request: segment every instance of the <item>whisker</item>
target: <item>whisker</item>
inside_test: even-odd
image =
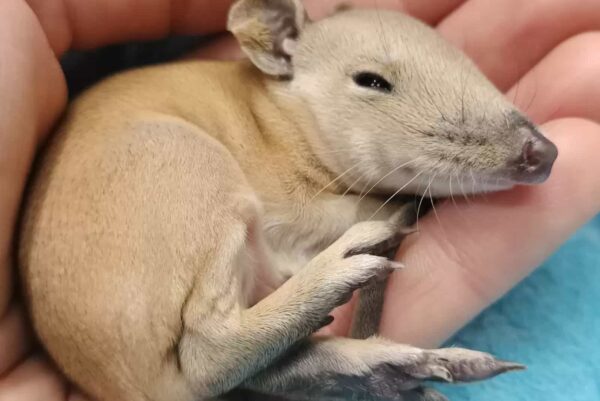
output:
[[[466,88],[466,81],[464,78],[464,70],[465,68],[463,63],[461,71],[461,84],[462,88],[461,101],[461,121],[464,126],[465,120],[465,110],[464,99]]]
[[[431,203],[434,214],[438,223],[442,229],[443,231],[443,226],[440,219],[436,209],[435,206],[435,202],[433,199],[431,191],[431,184],[428,189],[429,194],[429,198]],[[437,174],[435,175],[434,175],[431,182],[433,182],[434,181]]]
[[[359,162],[354,165],[339,175],[331,181],[320,190],[314,195],[311,198],[307,203],[307,205],[311,203],[311,202],[328,188],[332,185],[334,184],[355,168],[361,163]]]
[[[452,194],[452,189],[451,192],[451,198],[458,213],[464,221],[466,218],[464,212],[462,208],[457,206],[454,196]],[[458,183],[461,178],[460,169],[456,168],[452,177],[456,177]],[[451,179],[452,182],[452,178]]]
[[[362,196],[361,195],[361,200],[365,197],[378,185],[384,180],[388,177],[402,168],[412,163],[416,162],[419,158],[419,157],[416,158],[400,165],[396,167],[389,172],[378,180],[375,184],[372,185],[366,193]]]
[[[367,195],[363,195],[365,194],[365,191],[370,184],[373,179],[372,176],[365,184],[362,189],[359,195],[359,201],[357,202],[361,203],[359,202]]]
[[[454,179],[454,174],[452,174],[451,176],[450,174],[449,185],[449,189],[450,197],[455,208],[458,209],[458,206],[455,199],[453,195],[452,185],[453,177]],[[458,174],[457,177],[457,182],[458,180]]]
[[[449,237],[447,232],[443,224],[442,223],[436,208],[434,199],[433,198],[431,191],[431,187],[430,186],[428,190],[429,192],[429,196],[431,203],[434,215],[445,238],[447,243]],[[435,175],[434,174],[433,179],[435,179]]]
[[[534,80],[535,84],[533,96],[531,98],[528,105],[527,106],[524,110],[525,113],[529,112],[529,110],[533,104],[537,96],[538,92],[538,85],[537,76],[534,71],[533,76],[534,74]]]
[[[464,188],[464,177],[461,177],[461,179],[459,182],[461,192],[466,201],[470,204],[471,202],[469,197],[467,193]],[[470,171],[471,171],[472,174],[472,168]]]
[[[518,105],[517,104],[519,93],[519,91],[521,83],[522,80],[518,80],[516,85],[515,92],[514,96],[513,97],[512,102],[514,105]]]
[[[369,220],[370,220],[382,210],[389,202],[403,190],[420,176],[424,171],[422,171],[417,174],[409,181],[406,183],[392,195],[370,216]]]
[[[416,225],[417,227],[417,231],[419,231],[419,225],[420,219],[419,219],[421,207],[424,199],[431,185],[432,181],[431,178],[429,182],[429,183],[422,195],[421,199],[419,202],[417,209],[417,221]]]
[[[472,184],[471,193],[476,193],[476,182],[475,177],[473,173],[473,169],[471,167],[470,170],[470,175],[472,180]]]
[[[346,196],[352,189],[364,176],[364,174],[361,174],[348,188],[342,195],[342,197]]]

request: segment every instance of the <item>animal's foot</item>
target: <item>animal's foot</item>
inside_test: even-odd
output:
[[[500,361],[485,353],[458,349],[425,350],[406,345],[398,344],[374,336],[366,340],[326,337],[314,338],[307,342],[287,359],[283,358],[279,364],[253,379],[251,389],[268,394],[280,394],[294,400],[321,400],[342,401],[349,400],[372,401],[447,401],[446,397],[431,389],[424,388],[425,382],[434,381],[459,382],[485,379],[507,371],[522,369],[521,365]]]
[[[374,352],[368,357],[369,371],[363,376],[355,377],[356,390],[365,395],[367,400],[414,401],[447,401],[446,397],[436,391],[422,387],[425,382],[432,381],[439,381],[451,383],[484,380],[506,372],[525,369],[523,365],[499,360],[488,354],[480,352],[457,348],[433,350],[424,350],[402,345],[389,346],[388,351],[384,353]]]
[[[414,367],[412,371],[414,377],[426,379],[436,379],[448,382],[469,382],[483,380],[511,371],[524,370],[525,366],[511,362],[499,360],[488,354],[480,352],[458,348],[446,348],[437,350],[425,351],[424,361]]]

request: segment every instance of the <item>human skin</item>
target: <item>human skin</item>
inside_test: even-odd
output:
[[[492,81],[523,109],[559,147],[560,154],[550,180],[541,186],[516,188],[510,191],[446,203],[419,223],[419,233],[410,237],[398,256],[409,268],[391,278],[384,311],[381,334],[395,340],[428,347],[439,344],[533,270],[575,230],[600,211],[600,85],[600,3],[596,0],[502,0],[355,0],[356,5],[401,9],[437,26],[441,33],[471,56]],[[163,37],[170,33],[206,34],[223,31],[229,0],[86,0],[2,0],[0,4],[0,193],[0,401],[59,401],[83,399],[44,358],[37,354],[15,286],[13,235],[23,190],[35,152],[65,108],[68,93],[57,58],[70,48],[92,48],[116,42]],[[200,51],[201,56],[228,58],[240,55],[228,37]],[[330,12],[338,1],[305,0],[311,16],[317,18]],[[350,308],[341,308],[328,331],[343,335],[347,330]]]

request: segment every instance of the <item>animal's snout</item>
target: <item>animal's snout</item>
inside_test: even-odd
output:
[[[555,161],[558,155],[558,150],[556,146],[533,128],[527,128],[531,132],[527,135],[530,137],[525,141],[519,156],[513,163],[513,171],[515,171],[514,179],[519,182],[528,183],[540,183],[546,180],[549,176]]]

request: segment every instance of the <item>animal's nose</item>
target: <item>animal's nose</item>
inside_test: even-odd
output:
[[[526,183],[539,183],[545,181],[549,176],[555,161],[558,155],[558,149],[553,143],[536,131],[534,131],[532,136],[526,141],[522,149],[520,157],[516,161],[516,175],[517,180]]]

